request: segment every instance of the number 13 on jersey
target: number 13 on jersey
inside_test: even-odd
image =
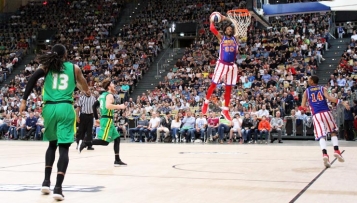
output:
[[[67,89],[68,85],[68,81],[69,79],[68,75],[64,74],[60,74],[54,73],[53,76],[53,83],[52,88],[55,89],[63,90]]]

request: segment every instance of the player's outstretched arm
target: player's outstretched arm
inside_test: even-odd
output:
[[[89,89],[88,85],[83,75],[81,70],[80,69],[76,64],[75,67],[75,74],[76,78],[77,86],[80,90],[86,94],[86,96],[90,96],[91,95]]]
[[[348,101],[343,101],[334,97],[330,96],[330,95],[325,87],[324,89],[323,87],[323,91],[325,98],[331,102],[338,104],[336,105],[342,104],[348,111],[350,108],[350,107],[348,103]]]
[[[119,110],[126,109],[126,106],[124,104],[118,105],[113,104],[114,102],[114,98],[112,94],[108,94],[106,97],[106,108],[111,110],[115,110],[115,109]]]
[[[33,89],[37,82],[39,78],[44,77],[45,75],[45,70],[42,68],[38,68],[32,75],[29,80],[26,86],[24,94],[22,99],[21,104],[19,109],[20,113],[25,110],[26,106],[26,102]]]
[[[215,26],[214,23],[211,22],[210,25],[210,31],[217,37],[220,42],[221,42],[222,38],[222,36],[218,31]]]
[[[306,106],[307,98],[307,94],[306,90],[305,90],[302,96],[301,108],[306,111]]]

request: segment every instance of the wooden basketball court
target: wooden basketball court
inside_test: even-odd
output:
[[[207,203],[260,202],[264,203],[291,202],[311,203],[328,202],[357,202],[357,191],[355,187],[357,180],[357,153],[356,142],[339,141],[346,161],[342,163],[335,161],[330,169],[324,170],[320,149],[317,142],[311,141],[285,141],[284,144],[254,144],[240,145],[198,144],[155,144],[121,143],[121,156],[123,161],[127,163],[129,167],[114,167],[113,145],[102,147],[97,146],[94,151],[83,150],[82,154],[78,154],[74,144],[70,149],[70,163],[64,183],[65,202],[72,203],[84,202],[129,203],[158,203],[162,202],[183,203]],[[47,142],[9,141],[0,141],[0,201],[8,203],[37,203],[54,202],[52,196],[42,196],[39,190],[44,177],[44,156],[47,146]],[[329,141],[328,150],[330,157],[330,162],[334,161],[332,146]],[[55,183],[57,168],[51,176],[52,189]]]

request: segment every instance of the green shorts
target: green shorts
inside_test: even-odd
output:
[[[44,133],[43,140],[48,141],[52,141],[57,140],[57,143],[65,144],[69,143],[73,143],[76,131],[76,114],[73,105],[68,103],[59,103],[55,104],[45,104],[43,108],[42,114],[44,121],[44,126],[45,130]]]
[[[108,142],[111,142],[117,138],[121,136],[120,135],[115,126],[114,127],[113,119],[107,118],[101,118],[100,121],[100,130],[97,136],[97,139],[101,139]]]

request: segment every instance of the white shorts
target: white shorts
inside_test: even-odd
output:
[[[339,129],[338,128],[330,111],[325,111],[327,112],[316,113],[318,114],[313,115],[313,121],[314,129],[315,139],[318,140],[322,137],[326,137],[327,133],[335,132]]]
[[[241,131],[241,128],[232,128],[233,133],[234,132],[238,132]]]
[[[226,63],[222,61],[217,61],[216,65],[212,79],[212,83],[213,82],[217,84],[223,79],[224,83],[227,85],[236,85],[238,73],[238,69],[235,63]]]

